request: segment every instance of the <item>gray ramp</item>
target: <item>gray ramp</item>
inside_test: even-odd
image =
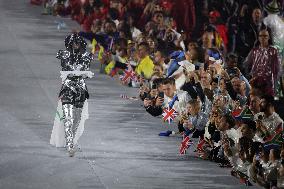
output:
[[[91,66],[96,76],[87,82],[90,94],[89,107],[90,119],[86,121],[85,131],[80,140],[82,151],[77,153],[74,158],[69,158],[65,150],[50,146],[49,141],[57,103],[57,97],[61,81],[59,76],[60,66],[59,62],[55,57],[57,50],[64,47],[64,38],[72,28],[80,28],[69,19],[41,15],[41,8],[29,5],[28,1],[12,1],[0,0],[0,121],[0,189],[40,189],[115,188],[129,189],[140,188],[217,188],[244,188],[238,181],[229,175],[229,169],[218,168],[216,164],[210,162],[198,160],[191,155],[182,156],[178,155],[178,148],[181,138],[171,137],[162,138],[157,136],[159,132],[166,129],[159,119],[152,117],[145,112],[140,102],[121,99],[119,94],[125,94],[136,97],[137,89],[121,86],[113,79],[99,73],[99,66],[96,62]],[[55,23],[58,19],[66,22],[68,28],[58,31]]]

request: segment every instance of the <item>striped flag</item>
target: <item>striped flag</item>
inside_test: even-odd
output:
[[[131,79],[135,81],[137,81],[137,77],[134,70],[132,68],[129,62],[127,68],[127,69],[124,70],[124,73],[121,79],[123,82],[128,81]]]
[[[186,150],[194,143],[190,140],[189,136],[184,135],[183,138],[183,139],[180,145],[180,149],[179,150],[180,154],[186,154]]]
[[[178,113],[174,110],[176,109],[171,108],[167,107],[169,108],[165,108],[163,111],[163,115],[162,113],[163,119],[164,121],[168,121],[169,124],[171,124],[175,118],[176,116],[177,118]]]
[[[275,133],[271,135],[265,139],[264,143],[264,147],[267,148],[275,146],[276,147],[278,146],[280,148],[284,140],[283,139],[283,123],[281,122],[276,128],[274,132]]]
[[[248,106],[246,106],[242,109],[237,109],[235,110],[231,113],[232,115],[235,119],[240,121],[245,120],[251,120],[253,119],[253,115]]]

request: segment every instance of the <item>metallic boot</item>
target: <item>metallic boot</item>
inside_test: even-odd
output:
[[[76,136],[77,130],[79,126],[81,119],[82,108],[75,108],[74,106],[74,112],[73,110],[74,114],[74,121],[72,130],[73,132],[74,137]],[[81,149],[78,144],[74,146],[74,149],[77,151],[81,151]]]
[[[75,108],[74,106],[74,121],[72,131],[73,131],[73,135],[75,136],[81,120],[82,108]]]
[[[72,157],[73,157],[75,152],[74,147],[73,141],[74,137],[73,128],[72,130],[74,123],[74,106],[71,104],[66,104],[62,106],[63,111],[64,125],[65,134],[66,142],[66,148],[69,153],[69,156]]]

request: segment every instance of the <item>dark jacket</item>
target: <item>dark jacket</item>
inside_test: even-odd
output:
[[[161,115],[162,115],[163,111],[162,107],[160,106],[147,106],[149,107],[145,107],[147,112],[151,115],[155,117]]]

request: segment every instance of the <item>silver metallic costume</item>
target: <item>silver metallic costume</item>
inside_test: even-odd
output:
[[[76,34],[72,34],[67,36],[65,40],[65,44],[66,50],[59,50],[56,57],[61,60],[62,71],[61,74],[63,75],[65,74],[66,79],[63,80],[61,89],[59,95],[62,103],[63,117],[64,128],[65,132],[66,146],[70,156],[73,156],[75,151],[74,148],[74,143],[73,141],[78,127],[81,119],[81,115],[85,100],[89,98],[88,91],[84,80],[88,77],[86,73],[90,68],[90,63],[93,58],[91,53],[86,52],[86,43],[83,38]]]

